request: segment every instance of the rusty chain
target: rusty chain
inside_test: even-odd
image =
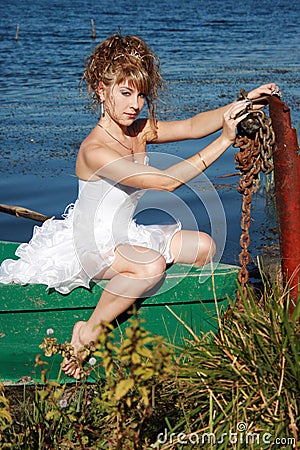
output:
[[[246,109],[248,116],[239,123],[235,142],[233,146],[239,148],[239,152],[235,153],[235,162],[241,175],[238,187],[238,191],[242,196],[242,207],[241,228],[240,245],[242,249],[239,258],[241,267],[238,275],[238,279],[241,289],[237,292],[238,304],[241,308],[242,295],[246,300],[247,296],[247,284],[249,277],[247,266],[250,260],[249,250],[250,240],[251,206],[253,193],[257,192],[259,185],[259,173],[261,171],[267,174],[273,170],[273,161],[272,157],[275,140],[275,136],[270,118],[261,110],[257,110],[253,109],[253,104],[250,100],[249,106]],[[242,89],[238,99],[247,98],[247,92]]]

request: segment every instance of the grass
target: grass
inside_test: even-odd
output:
[[[186,361],[178,369],[176,382],[174,388],[178,394],[178,409],[184,412],[181,419],[172,424],[169,431],[176,435],[180,432],[199,440],[206,433],[205,445],[209,448],[227,449],[232,446],[236,448],[272,448],[276,440],[288,444],[283,448],[296,448],[299,443],[300,367],[300,347],[299,304],[292,318],[289,317],[289,293],[281,294],[270,291],[263,296],[258,303],[254,295],[249,291],[247,300],[243,298],[243,307],[241,311],[232,307],[213,342],[199,342],[191,341],[186,353]],[[161,448],[175,448],[173,438],[172,442]]]
[[[249,289],[247,299],[243,299],[243,308],[237,310],[234,303],[221,321],[217,335],[210,333],[204,336],[191,336],[185,347],[173,348],[161,338],[152,336],[147,332],[138,318],[134,317],[122,342],[118,346],[111,338],[110,327],[106,328],[96,349],[96,356],[100,357],[101,364],[90,367],[95,381],[91,384],[85,379],[71,387],[46,381],[44,385],[31,387],[31,399],[27,395],[28,386],[24,390],[17,416],[12,410],[9,396],[2,385],[0,392],[0,439],[1,449],[27,450],[58,449],[162,449],[273,449],[277,448],[296,449],[300,443],[300,400],[300,302],[291,318],[289,311],[289,290],[283,291],[276,285],[271,285],[264,279],[264,292],[258,297]]]

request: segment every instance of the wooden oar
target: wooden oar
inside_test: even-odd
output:
[[[12,215],[19,217],[31,219],[35,221],[43,222],[50,218],[51,217],[49,217],[45,215],[28,209],[20,206],[14,206],[2,204],[0,204],[0,212],[6,213]]]

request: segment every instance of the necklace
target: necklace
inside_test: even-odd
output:
[[[121,141],[114,136],[104,127],[99,123],[97,125],[103,129],[109,136],[121,145],[128,150],[129,150],[133,158],[134,155],[133,148],[133,145],[131,148],[122,143]]]

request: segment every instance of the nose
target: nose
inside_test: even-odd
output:
[[[136,96],[132,96],[131,98],[132,102],[131,103],[131,107],[136,110],[137,110],[141,109],[144,103],[144,98],[138,95]]]

